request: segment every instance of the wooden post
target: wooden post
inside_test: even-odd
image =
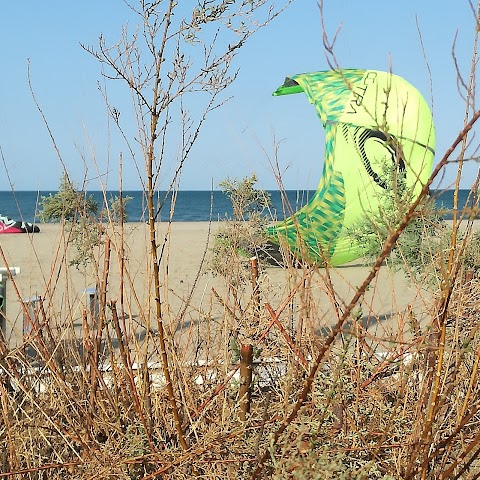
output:
[[[251,257],[249,261],[250,261],[250,266],[252,278],[251,277],[252,291],[253,308],[256,316],[258,315],[260,310],[260,294],[258,284],[258,257]]]
[[[240,407],[240,421],[245,422],[248,414],[250,413],[251,397],[252,370],[253,358],[253,348],[251,344],[241,345],[240,358],[240,387],[239,391]]]

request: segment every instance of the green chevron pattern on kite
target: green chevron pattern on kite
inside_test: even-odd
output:
[[[309,208],[306,217],[306,222],[303,226],[306,236],[306,240],[310,247],[311,253],[316,252],[317,258],[312,259],[316,261],[322,260],[323,256],[331,257],[335,250],[336,240],[342,229],[345,209],[345,190],[343,176],[338,172],[334,172],[331,176],[328,190],[322,193],[319,192],[319,198],[312,202],[313,208]]]
[[[321,119],[324,124],[328,121],[335,121],[341,116],[350,97],[352,86],[357,82],[361,81],[365,74],[365,70],[353,70],[318,72],[297,75],[290,77],[302,87],[310,102],[314,104],[316,110]]]
[[[321,261],[324,254],[328,257],[332,256],[335,250],[336,239],[342,229],[345,207],[345,191],[343,177],[337,171],[331,174],[328,190],[318,191],[310,203],[293,217],[288,219],[288,224],[283,223],[269,228],[269,235],[280,235],[293,252],[302,252],[306,246],[310,256],[315,256],[311,260],[316,262]],[[289,228],[293,222],[294,228]],[[303,242],[298,241],[300,236]]]
[[[328,124],[325,130],[326,134],[325,155],[323,173],[314,198],[312,200],[313,204],[316,202],[321,202],[323,196],[328,190],[334,170],[333,169],[333,153],[335,146],[336,132],[337,124]],[[275,236],[276,233],[284,233],[291,228],[293,230],[287,235],[289,239],[289,244],[294,245],[296,242],[296,226],[302,222],[299,216],[304,215],[307,210],[308,212],[308,205],[298,213],[286,219],[278,225],[274,226],[268,227],[267,232],[268,236]]]
[[[333,154],[334,150],[337,131],[337,124],[330,124],[325,127],[325,144],[324,163],[323,174],[319,184],[319,189],[323,183],[328,183],[330,175],[334,172],[333,161]]]

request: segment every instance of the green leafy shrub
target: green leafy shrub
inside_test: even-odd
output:
[[[213,273],[230,278],[234,284],[244,278],[242,272],[248,268],[245,261],[254,256],[261,258],[266,244],[265,228],[270,220],[265,214],[271,203],[270,196],[267,192],[254,188],[257,181],[256,174],[252,175],[241,180],[228,178],[219,184],[222,190],[231,200],[234,218],[226,217],[214,237],[210,267]]]
[[[231,200],[234,220],[239,221],[245,220],[250,221],[254,221],[261,220],[264,211],[271,206],[270,194],[262,190],[255,189],[255,185],[258,179],[255,173],[249,177],[245,177],[241,180],[228,178],[220,182],[219,186],[222,190]]]
[[[40,202],[41,209],[39,213],[39,217],[42,222],[47,223],[45,222],[73,221],[80,216],[97,215],[99,207],[92,195],[88,196],[83,192],[76,189],[66,173],[63,173],[57,193],[46,196],[42,196]]]
[[[129,219],[126,213],[126,205],[134,198],[130,196],[120,197],[116,195],[109,199],[108,204],[108,212],[104,209],[102,212],[102,216],[106,216],[106,214],[109,214],[107,218],[109,218],[112,222],[120,224],[125,222]]]
[[[447,264],[452,243],[453,233],[452,229],[442,216],[433,198],[427,197],[419,204],[408,224],[400,236],[387,259],[388,266],[396,270],[403,269],[406,275],[429,285],[440,285]],[[400,194],[393,188],[382,191],[379,195],[380,210],[375,214],[368,215],[350,229],[349,234],[353,240],[360,245],[366,262],[370,263],[375,260],[382,249],[389,235],[396,230],[404,218],[412,202],[411,192],[406,191]],[[480,264],[480,236],[477,232],[468,238],[460,260],[464,269],[478,271]],[[458,247],[465,239],[465,232],[459,231],[456,239]]]
[[[39,215],[40,220],[45,223],[52,222],[65,222],[68,228],[72,245],[75,249],[75,253],[69,264],[77,267],[89,265],[93,258],[93,249],[101,244],[104,230],[102,222],[106,220],[116,223],[126,222],[127,218],[125,211],[126,205],[133,197],[116,197],[110,198],[106,207],[100,210],[98,203],[92,195],[88,195],[83,191],[77,189],[70,180],[66,171],[61,178],[58,190],[55,194],[51,194],[42,197],[40,202],[41,208]]]

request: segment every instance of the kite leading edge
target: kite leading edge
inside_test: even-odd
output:
[[[339,265],[355,260],[361,256],[361,249],[348,233],[349,228],[362,219],[379,211],[382,191],[392,188],[392,178],[401,179],[401,186],[415,199],[430,176],[434,159],[435,137],[433,121],[429,107],[419,92],[404,79],[391,73],[372,70],[350,69],[299,74],[287,78],[273,95],[283,95],[304,92],[315,108],[325,130],[326,142],[322,176],[314,196],[306,205],[286,220],[269,227],[268,234],[273,243],[285,245],[297,257],[309,263]]]

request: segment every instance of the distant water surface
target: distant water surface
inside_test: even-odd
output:
[[[218,220],[232,215],[231,203],[227,196],[221,191],[179,191],[175,197],[172,221],[182,222]],[[46,196],[57,192],[39,191],[0,191],[0,214],[16,220],[21,220],[31,222],[38,221],[38,212],[40,208],[40,200],[42,196]],[[147,220],[146,209],[146,198],[143,191],[124,191],[123,196],[132,198],[126,205],[127,222],[143,222]],[[293,210],[296,211],[314,195],[315,191],[307,190],[300,191],[289,190],[284,193]],[[290,210],[283,207],[282,193],[277,190],[267,192],[271,195],[272,209],[272,218],[280,220],[290,215]],[[436,198],[436,204],[447,210],[453,209],[453,190],[431,192]],[[172,198],[170,194],[165,200],[165,193],[160,192],[157,197],[157,206],[162,205],[160,216],[161,221],[167,221],[170,217],[172,205]],[[110,199],[119,196],[119,192],[111,191],[106,192],[92,191],[87,194],[93,196],[100,206],[104,204],[105,198]],[[470,190],[459,190],[459,208],[464,207]],[[452,215],[445,215],[446,220]]]

